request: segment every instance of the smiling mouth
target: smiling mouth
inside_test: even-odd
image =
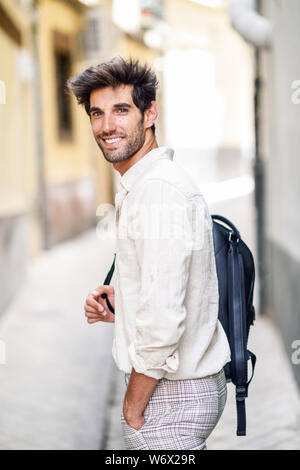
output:
[[[117,137],[109,138],[105,137],[107,138],[102,138],[102,140],[105,144],[110,145],[112,145],[120,142],[123,138],[124,137]]]
[[[111,144],[111,143],[115,143],[121,141],[121,138],[117,138],[113,139],[106,139],[105,142]]]

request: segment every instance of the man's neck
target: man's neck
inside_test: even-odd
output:
[[[132,166],[136,163],[148,153],[153,149],[158,147],[158,144],[156,139],[152,132],[151,133],[151,137],[146,137],[145,142],[141,149],[135,154],[130,158],[121,162],[120,162],[113,163],[113,168],[119,172],[121,176]]]

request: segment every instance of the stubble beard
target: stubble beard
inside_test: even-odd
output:
[[[106,160],[111,163],[121,162],[131,158],[134,155],[141,149],[144,144],[145,140],[145,131],[143,127],[143,118],[138,124],[135,132],[129,136],[122,133],[127,140],[125,147],[119,150],[114,150],[107,152],[98,140],[97,143],[103,154]],[[113,135],[117,132],[113,131],[110,135]],[[110,137],[106,134],[105,136]]]

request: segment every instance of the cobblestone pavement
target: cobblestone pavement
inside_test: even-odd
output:
[[[0,339],[4,342],[6,350],[6,364],[0,365],[0,401],[1,405],[0,422],[0,449],[98,449],[103,447],[103,441],[111,371],[113,364],[111,353],[113,325],[103,323],[87,324],[83,309],[84,302],[88,291],[102,283],[111,264],[113,249],[111,242],[101,242],[96,237],[96,233],[94,228],[80,237],[62,244],[43,254],[30,268],[27,280],[20,288],[13,303],[0,319]]]

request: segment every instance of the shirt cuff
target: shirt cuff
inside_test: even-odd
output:
[[[132,366],[135,370],[137,372],[155,379],[159,380],[164,377],[168,373],[175,373],[178,367],[179,363],[178,351],[175,351],[174,353],[167,357],[163,364],[155,365],[148,366],[143,358],[136,351],[135,347],[133,343],[131,343],[128,350],[129,354],[129,358]]]

